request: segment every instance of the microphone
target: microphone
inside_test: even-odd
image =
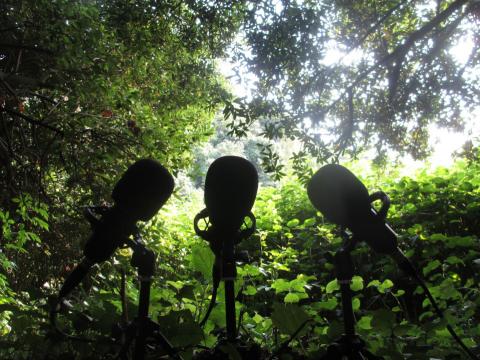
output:
[[[236,337],[236,326],[234,282],[236,275],[235,254],[234,245],[243,239],[251,235],[255,229],[255,218],[251,212],[255,200],[258,187],[258,175],[254,166],[246,159],[236,156],[225,156],[217,159],[211,164],[206,174],[204,200],[206,208],[201,211],[194,219],[194,227],[196,234],[208,241],[211,249],[215,256],[215,262],[212,268],[212,277],[213,283],[211,300],[205,315],[200,323],[201,327],[205,324],[216,303],[217,291],[221,280],[224,279],[225,291],[225,312],[228,340],[233,341]],[[251,227],[244,230],[240,230],[246,216],[251,219]],[[200,230],[198,223],[206,218],[210,218],[206,229]]]
[[[151,159],[141,159],[130,166],[115,186],[112,192],[114,203],[113,207],[103,210],[101,218],[97,219],[90,213],[86,214],[92,225],[93,230],[84,247],[84,258],[81,262],[66,279],[59,293],[59,299],[66,297],[82,280],[94,264],[108,260],[119,246],[132,234],[136,232],[136,222],[140,220],[147,221],[155,215],[173,193],[174,181],[170,173],[156,161]]]
[[[410,275],[416,277],[416,272],[408,260],[398,247],[397,235],[385,221],[385,217],[389,202],[388,197],[380,192],[369,195],[365,186],[353,173],[343,166],[335,164],[329,164],[319,169],[313,176],[308,184],[307,191],[311,203],[324,215],[326,219],[340,226],[349,228],[356,239],[366,242],[376,252],[392,256],[399,266]],[[378,212],[372,208],[371,201],[381,199],[387,206]]]
[[[400,250],[397,245],[397,235],[385,221],[386,214],[388,210],[389,200],[385,193],[379,192],[369,195],[367,189],[357,177],[342,165],[330,164],[318,170],[311,179],[307,188],[307,193],[312,204],[324,215],[326,219],[338,225],[349,228],[352,232],[354,238],[365,241],[374,251],[391,256],[405,273],[417,280],[433,307],[439,318],[444,319],[444,315],[423,280],[408,259]],[[446,328],[455,340],[472,359],[478,360],[478,358],[464,343],[448,323]],[[375,200],[382,200],[383,206],[378,212],[373,209],[371,203]]]
[[[237,156],[225,156],[217,159],[211,164],[206,174],[204,200],[210,221],[213,227],[223,231],[237,231],[241,226],[245,217],[249,215],[255,201],[258,185],[258,175],[256,170],[252,163],[245,159]]]

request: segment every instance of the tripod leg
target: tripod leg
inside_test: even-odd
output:
[[[367,350],[363,348],[362,353],[365,359],[370,360],[384,360],[383,357],[379,357],[373,354]]]
[[[234,244],[232,236],[228,236],[223,245],[223,262],[222,266],[225,294],[226,321],[227,329],[227,337],[228,341],[233,342],[236,340],[236,323],[235,300],[235,293],[234,286],[236,274],[236,267],[234,255]]]
[[[234,284],[234,280],[224,280],[225,294],[226,315],[227,331],[227,337],[229,341],[235,341],[236,337],[236,322],[235,305]]]
[[[145,347],[146,339],[149,334],[148,327],[149,318],[148,315],[149,301],[151,281],[149,277],[147,280],[141,280],[139,302],[138,316],[136,320],[137,326],[137,335],[135,341],[134,360],[143,360],[145,357]]]
[[[124,341],[122,346],[117,356],[116,357],[117,360],[128,360],[129,356],[128,357],[128,352],[133,341],[135,337],[136,327],[136,323],[132,323],[127,327]]]
[[[172,359],[180,360],[184,359],[178,354],[178,350],[174,348],[168,340],[162,333],[160,330],[160,325],[155,322],[150,319],[149,318],[148,325],[148,333],[159,343],[160,343],[162,347],[166,352]]]

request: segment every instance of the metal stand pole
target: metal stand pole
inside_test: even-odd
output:
[[[344,323],[344,329],[345,333],[327,349],[327,354],[321,359],[326,360],[363,360],[367,359],[372,360],[380,360],[384,359],[374,355],[365,349],[365,342],[355,333],[355,319],[352,304],[352,293],[350,287],[353,275],[353,265],[350,252],[352,251],[356,242],[346,238],[341,249],[339,249],[335,255],[335,265],[337,277],[341,290],[342,304],[342,308]]]
[[[146,341],[149,337],[154,338],[172,358],[182,360],[181,356],[177,354],[175,349],[163,335],[160,330],[158,324],[151,320],[148,314],[149,306],[150,289],[155,267],[155,253],[151,250],[146,248],[138,234],[136,239],[126,241],[127,245],[133,249],[131,265],[137,268],[140,284],[138,311],[136,319],[127,327],[126,331],[127,337],[118,357],[125,360],[131,343],[135,339],[134,355],[133,360],[145,360]]]
[[[337,279],[340,285],[341,293],[345,335],[350,336],[355,336],[355,321],[352,303],[352,293],[350,287],[352,282],[353,268],[350,252],[342,248],[335,254],[335,263],[337,274]]]
[[[132,266],[137,267],[140,284],[139,304],[136,322],[137,326],[137,330],[135,342],[134,359],[137,360],[144,360],[145,356],[145,346],[146,339],[150,334],[149,328],[150,319],[148,315],[150,291],[151,283],[155,265],[155,255],[152,251],[143,246],[136,246],[131,262]]]
[[[231,342],[235,341],[237,336],[236,331],[236,323],[235,300],[234,284],[236,276],[236,266],[234,256],[234,245],[233,236],[227,236],[223,244],[223,253],[222,276],[224,281],[225,297],[226,320],[227,330],[227,340]]]

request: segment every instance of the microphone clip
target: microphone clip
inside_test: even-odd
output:
[[[211,223],[209,217],[209,212],[206,207],[195,216],[194,221],[194,227],[195,233],[203,239],[207,241],[211,244],[217,243],[221,239],[218,239],[218,234],[215,228]],[[249,212],[245,217],[243,222],[244,228],[240,228],[234,235],[234,244],[237,245],[243,240],[251,236],[255,232],[256,228],[256,219],[252,212]],[[206,226],[203,228],[200,227],[200,222],[203,220]],[[249,223],[247,223],[246,219],[249,219]]]
[[[98,225],[100,221],[100,218],[106,214],[113,207],[110,205],[91,205],[89,206],[85,206],[83,210],[83,214],[89,223],[92,229],[95,229]]]
[[[385,221],[386,217],[388,211],[390,207],[390,199],[386,193],[382,191],[378,191],[369,195],[369,199],[370,203],[372,203],[377,200],[381,200],[382,204],[381,208],[377,211],[373,209],[372,209],[375,213],[377,215]]]

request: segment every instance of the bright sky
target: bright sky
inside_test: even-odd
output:
[[[448,167],[453,163],[453,159],[452,155],[462,147],[466,141],[470,139],[478,142],[480,139],[480,126],[475,126],[480,120],[480,108],[470,113],[465,112],[462,114],[466,123],[466,129],[462,132],[457,132],[432,126],[429,127],[430,139],[429,143],[433,150],[431,157],[427,160],[433,167],[442,166]],[[229,79],[233,90],[236,96],[250,98],[252,86],[256,79],[254,75],[241,68],[236,68],[241,74],[243,82],[239,83],[232,66],[227,60],[220,62],[219,68],[223,75]],[[474,47],[473,39],[471,33],[467,33],[450,49],[450,53],[459,66],[464,65],[467,61]],[[361,58],[362,54],[360,50],[355,50],[348,54],[343,53],[333,41],[324,60],[326,65],[335,63],[341,61],[348,65],[353,64]],[[423,166],[425,161],[414,161],[410,156],[405,156],[402,161],[407,171],[412,171]]]

